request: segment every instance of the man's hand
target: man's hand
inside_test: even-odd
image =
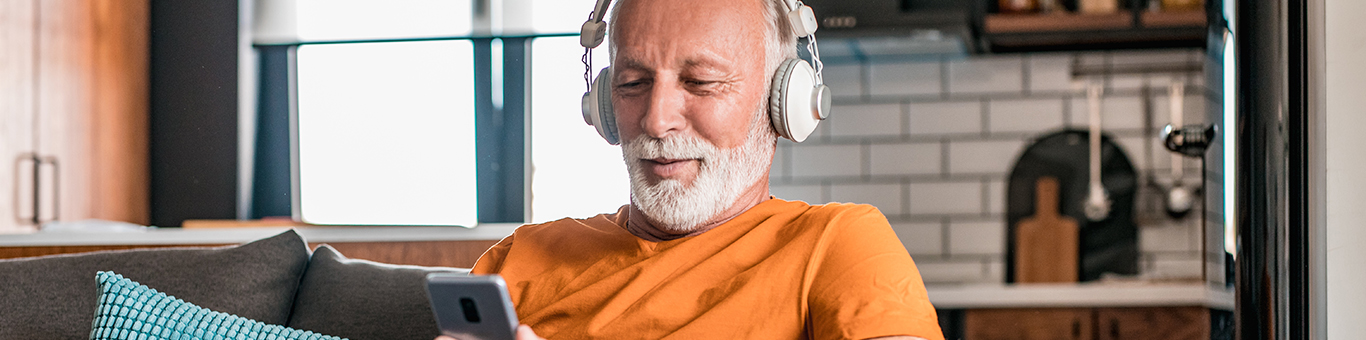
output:
[[[529,326],[525,325],[520,325],[517,330],[516,336],[516,340],[546,340],[538,336],[534,332]],[[446,336],[439,336],[434,340],[458,340],[451,337]]]

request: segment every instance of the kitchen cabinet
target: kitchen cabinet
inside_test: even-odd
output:
[[[1107,340],[1184,339],[1196,340],[1211,339],[1211,310],[1204,307],[1189,306],[1185,307],[1086,308],[1022,308],[1000,309],[975,309],[964,311],[964,340],[983,340],[1084,339]]]
[[[0,232],[19,230],[18,219],[32,213],[32,196],[20,197],[19,192],[31,192],[31,171],[20,170],[19,157],[33,150],[34,137],[34,77],[32,69],[34,62],[34,22],[32,16],[34,1],[5,1],[0,3],[0,46]]]
[[[148,4],[147,0],[46,0],[42,1],[8,1],[0,4],[0,73],[0,168],[0,232],[23,232],[35,230],[40,222],[55,220],[68,221],[95,218],[140,223],[147,223],[147,132]]]
[[[966,311],[964,315],[964,339],[969,340],[1089,340],[1094,339],[1092,310],[1085,308],[1043,308],[1039,309],[978,309]]]
[[[1095,310],[1095,320],[1097,327],[1097,339],[1102,340],[1182,339],[1210,339],[1210,313],[1207,309],[1196,307],[1164,307],[1160,308],[1101,308]]]

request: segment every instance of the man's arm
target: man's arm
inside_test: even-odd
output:
[[[868,340],[927,340],[919,337],[905,336],[887,336],[885,337],[881,337],[865,339]]]

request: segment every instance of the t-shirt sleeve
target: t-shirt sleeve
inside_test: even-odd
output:
[[[814,339],[863,339],[886,336],[905,335],[934,340],[943,338],[934,308],[930,303],[921,277],[913,261],[882,214],[871,206],[858,206],[835,216],[828,227],[824,251],[816,261],[816,272],[812,279],[808,300],[812,335]]]
[[[506,237],[483,253],[471,270],[471,274],[478,275],[482,275],[497,274],[501,272],[503,263],[511,249],[515,233]]]

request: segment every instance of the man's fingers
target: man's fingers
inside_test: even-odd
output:
[[[451,337],[446,336],[442,335],[443,336],[439,336],[434,340],[458,340]]]
[[[526,325],[520,325],[517,330],[516,337],[517,340],[544,340],[544,339],[536,335],[530,327]]]

